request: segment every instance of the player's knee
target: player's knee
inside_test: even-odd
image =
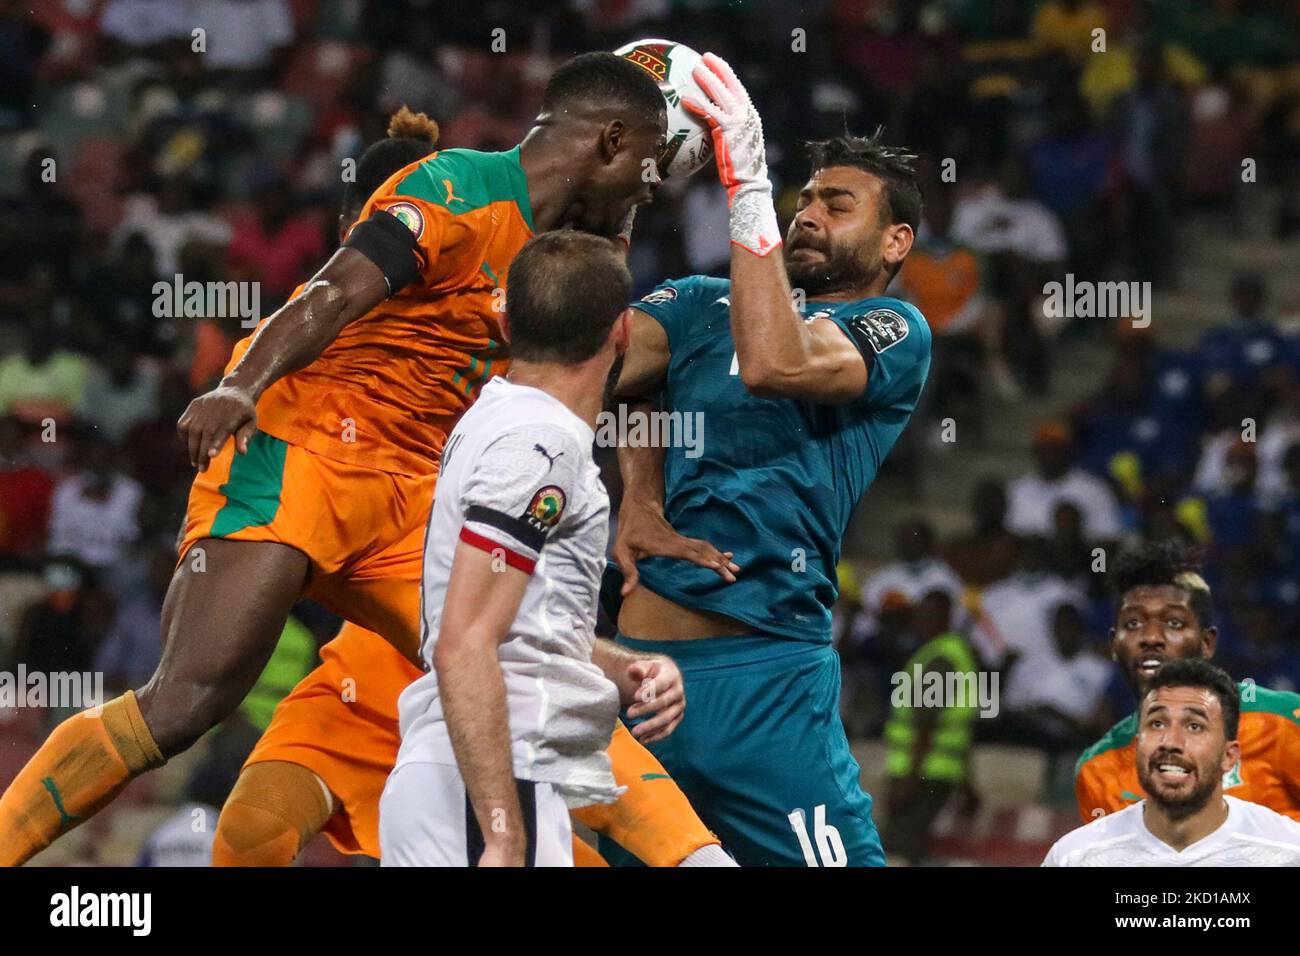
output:
[[[242,772],[221,813],[214,842],[214,866],[289,866],[303,846],[323,827],[333,811],[333,801],[312,770],[287,761],[267,761],[252,764]]]
[[[227,802],[220,815],[214,840],[212,861],[214,866],[274,867],[292,865],[300,849],[300,835],[296,826],[282,815],[264,807],[255,806],[233,798]]]

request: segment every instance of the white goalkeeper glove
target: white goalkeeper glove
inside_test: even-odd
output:
[[[766,256],[782,243],[772,197],[772,186],[768,176],[761,119],[748,94],[728,64],[712,53],[706,53],[691,75],[708,99],[702,102],[688,96],[681,99],[685,108],[702,118],[709,125],[714,145],[719,176],[728,193],[731,241],[759,256]]]

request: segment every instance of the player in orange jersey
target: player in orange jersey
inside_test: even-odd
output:
[[[1186,658],[1212,658],[1218,636],[1210,590],[1193,558],[1176,544],[1151,545],[1117,559],[1110,576],[1120,599],[1116,624],[1111,633],[1111,654],[1126,676],[1139,704],[1145,697],[1152,678],[1165,661]],[[1271,690],[1245,680],[1240,686],[1241,699],[1239,728],[1240,760],[1223,778],[1224,793],[1261,805],[1300,821],[1300,694]],[[1082,819],[1087,822],[1143,800],[1136,762],[1137,715],[1135,710],[1083,754],[1076,769],[1076,794]]]
[[[422,539],[444,436],[484,382],[506,359],[501,305],[509,262],[532,234],[569,226],[612,237],[659,183],[654,164],[665,137],[664,103],[656,86],[640,69],[610,53],[578,56],[558,69],[548,85],[541,114],[520,146],[501,154],[445,149],[403,168],[371,196],[343,246],[291,301],[261,324],[220,386],[192,402],[177,426],[200,473],[192,490],[179,563],[163,607],[163,660],[146,686],[107,703],[97,718],[74,717],[60,724],[0,797],[0,864],[18,865],[110,802],[131,779],[182,751],[232,711],[261,673],[292,605],[305,594],[385,637],[410,656],[418,645],[418,585]],[[670,708],[675,667],[627,658],[628,666],[643,669]]]
[[[214,843],[214,865],[288,866],[314,834],[323,831],[340,852],[379,857],[378,803],[399,747],[397,695],[422,672],[398,651],[357,626],[346,622],[337,636],[322,649],[322,662],[277,708],[271,723],[249,756],[235,788],[222,811]],[[730,860],[658,761],[619,724],[609,750],[618,782],[629,789],[614,805],[589,807],[574,813],[581,822],[610,837],[653,866],[725,864]],[[368,195],[399,168],[431,151],[437,134],[410,115],[399,113],[390,125],[389,138],[369,147],[358,162],[355,181],[346,192],[339,223],[340,236],[346,235]],[[575,839],[577,865],[605,865],[597,853]]]

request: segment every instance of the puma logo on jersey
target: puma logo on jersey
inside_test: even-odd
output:
[[[553,467],[555,462],[558,458],[563,456],[563,451],[553,456],[539,443],[534,445],[534,449],[544,456],[548,461],[548,474]]]
[[[464,203],[467,201],[462,198],[453,195],[453,185],[451,179],[445,179],[442,181],[447,193],[446,203],[449,205],[454,201],[458,201]]]

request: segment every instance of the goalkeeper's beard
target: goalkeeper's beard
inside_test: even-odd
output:
[[[864,290],[870,287],[880,272],[880,266],[870,267],[856,251],[847,252],[833,248],[829,250],[819,250],[827,255],[826,261],[802,263],[791,261],[791,251],[787,245],[785,252],[785,260],[788,277],[793,288],[802,289],[807,297],[811,298],[854,290]],[[795,249],[813,247],[808,246],[800,246]]]

